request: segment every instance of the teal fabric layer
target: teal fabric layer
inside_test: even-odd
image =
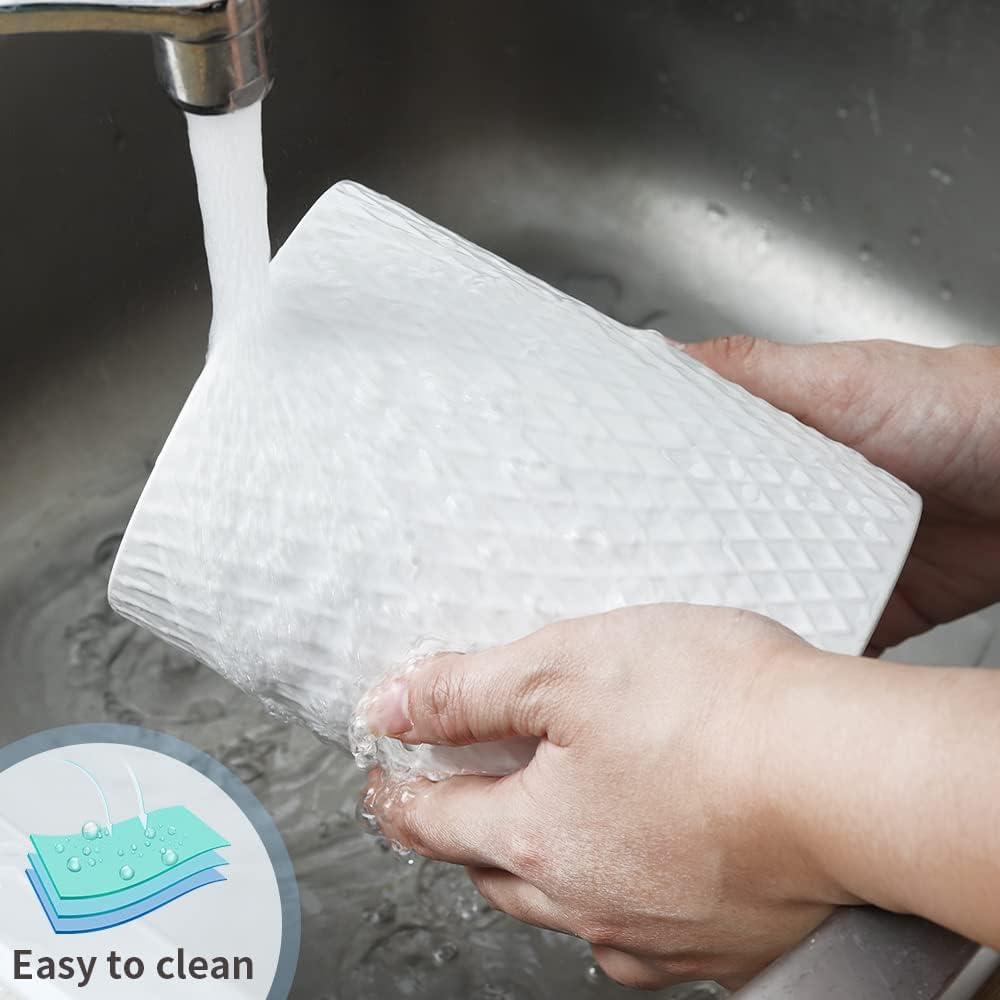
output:
[[[114,894],[78,899],[64,899],[59,896],[43,864],[36,854],[30,852],[28,857],[38,881],[49,900],[53,911],[59,918],[74,918],[109,913],[141,902],[183,881],[208,869],[226,866],[229,862],[215,851],[210,851],[184,862],[178,863],[151,879],[137,886],[129,886]]]
[[[53,836],[32,834],[30,838],[56,892],[63,899],[83,899],[108,895],[140,885],[163,874],[166,869],[210,851],[229,846],[228,842],[182,805],[149,812],[145,827],[137,816],[114,824],[110,831],[95,829],[91,823],[75,834]]]
[[[34,869],[27,869],[26,873],[53,929],[58,934],[81,933],[105,929],[130,922],[144,916],[205,885],[225,881],[225,877],[213,868],[194,874],[153,896],[124,908],[105,913],[79,917],[60,917],[54,912],[51,901],[44,892],[37,873]]]

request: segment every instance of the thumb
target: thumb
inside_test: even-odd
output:
[[[361,711],[374,735],[395,737],[408,744],[429,744],[459,746],[523,737],[546,737],[565,701],[564,693],[574,675],[564,651],[554,648],[554,636],[562,633],[561,627],[549,627],[510,645],[468,655],[449,653],[431,657],[371,691]]]
[[[844,420],[853,403],[865,390],[876,352],[873,344],[863,342],[823,344],[784,344],[747,336],[732,336],[684,345],[685,352],[722,376],[833,438],[843,440],[849,431]]]

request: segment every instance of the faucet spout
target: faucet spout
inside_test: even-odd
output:
[[[79,3],[56,0],[10,3],[0,0],[0,35],[57,32],[121,32],[151,35],[159,79],[172,100],[186,111],[205,115],[230,113],[262,100],[272,86],[268,0],[213,0],[209,2],[148,4],[96,0]]]

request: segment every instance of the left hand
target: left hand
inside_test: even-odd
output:
[[[367,718],[373,732],[416,744],[466,745],[521,736],[541,739],[537,754],[525,769],[506,778],[460,777],[436,784],[421,780],[401,786],[373,771],[365,800],[386,836],[430,858],[464,865],[486,901],[523,921],[580,936],[593,944],[595,959],[609,976],[624,984],[652,989],[694,979],[714,979],[731,988],[740,985],[819,925],[834,904],[856,901],[819,868],[810,850],[799,842],[775,791],[781,758],[795,751],[770,734],[772,692],[779,686],[830,670],[829,658],[773,621],[745,612],[707,607],[652,605],[554,625],[505,648],[468,655],[438,655],[377,691]]]

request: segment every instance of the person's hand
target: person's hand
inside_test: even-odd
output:
[[[788,810],[775,794],[782,762],[793,749],[771,736],[773,692],[828,669],[827,657],[776,623],[744,611],[654,604],[555,625],[502,649],[468,655],[437,655],[377,691],[367,719],[373,732],[417,743],[461,745],[530,735],[541,740],[536,756],[523,771],[501,779],[470,777],[396,785],[375,771],[364,802],[387,837],[428,857],[468,866],[474,884],[492,905],[530,923],[574,934],[592,943],[596,960],[613,980],[650,989],[706,977],[736,987],[798,941],[825,918],[832,904],[854,901],[823,873],[793,835]]]
[[[925,501],[924,516],[911,553],[894,595],[872,640],[875,651],[1000,600],[1000,349],[970,346],[940,350],[883,341],[834,344],[786,345],[744,337],[731,337],[685,346],[686,352],[721,374],[829,436],[852,447],[917,490]]]

